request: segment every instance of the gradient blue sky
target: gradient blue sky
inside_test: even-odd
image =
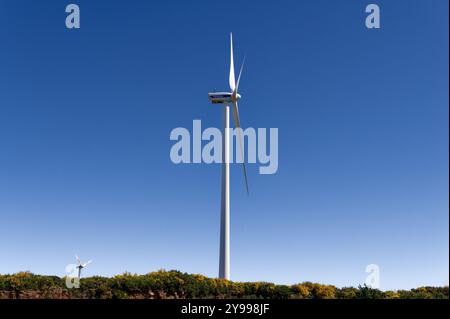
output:
[[[123,272],[144,273],[164,268],[217,277],[219,239],[220,165],[173,165],[169,157],[171,130],[176,127],[191,127],[193,119],[202,119],[204,127],[221,125],[221,111],[207,102],[207,91],[228,89],[229,31],[234,32],[237,66],[246,53],[246,66],[241,83],[241,120],[244,127],[279,127],[279,169],[276,175],[258,175],[258,165],[248,165],[251,196],[245,194],[240,165],[232,166],[231,217],[232,280],[289,283],[313,281],[344,286],[363,284],[366,264],[376,263],[381,269],[381,289],[449,284],[449,184],[448,1],[403,0],[374,2],[381,6],[382,29],[369,31],[364,25],[366,1],[72,1],[81,7],[81,30],[66,30],[64,22],[66,1],[0,0],[0,274],[28,270],[36,273],[65,275],[65,266],[73,261],[76,252],[84,259],[94,259],[85,275],[112,275]]]

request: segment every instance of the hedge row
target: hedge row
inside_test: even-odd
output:
[[[199,275],[193,275],[176,271],[167,271],[161,270],[144,275],[135,275],[127,273],[110,278],[96,276],[81,279],[79,288],[67,288],[66,279],[55,276],[43,276],[25,272],[9,275],[0,275],[0,298],[103,298],[210,298],[247,298],[280,299],[396,299],[449,299],[449,287],[422,287],[410,290],[382,291],[365,286],[340,288],[333,286],[307,282],[291,285],[277,285],[265,282],[234,282],[221,279],[214,279]]]

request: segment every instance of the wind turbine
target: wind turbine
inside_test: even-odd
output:
[[[230,280],[230,169],[229,171],[230,163],[230,105],[233,105],[233,115],[235,127],[238,129],[238,137],[240,148],[247,194],[249,193],[246,169],[243,153],[243,145],[241,133],[241,128],[238,109],[238,102],[242,95],[237,94],[245,58],[241,66],[237,82],[235,80],[232,34],[230,32],[230,61],[229,84],[231,92],[220,92],[208,93],[211,103],[224,105],[224,125],[222,147],[222,174],[221,197],[221,211],[220,234],[219,276],[219,278]]]
[[[78,268],[78,277],[80,280],[81,273],[81,269],[85,268],[86,266],[92,262],[92,260],[87,261],[86,263],[82,263],[79,257],[77,255],[75,256],[77,261],[77,267],[75,268]]]

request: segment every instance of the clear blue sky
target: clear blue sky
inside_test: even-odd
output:
[[[344,286],[363,284],[366,264],[379,264],[382,289],[449,284],[449,184],[448,0],[373,1],[381,6],[381,30],[367,30],[364,25],[366,1],[141,1],[72,1],[81,7],[81,30],[65,29],[65,1],[0,0],[0,274],[28,270],[35,273],[65,275],[65,266],[73,261],[76,252],[84,259],[94,259],[85,275],[112,275],[123,272],[144,273],[164,268],[217,277],[219,240],[220,165],[173,165],[169,157],[171,129],[181,126],[190,128],[193,119],[201,119],[204,126],[221,126],[221,111],[208,103],[207,92],[228,89],[229,31],[234,33],[237,66],[245,53],[248,59],[241,83],[240,113],[243,127],[279,127],[279,169],[276,175],[258,175],[258,165],[248,165],[251,196],[246,197],[240,165],[232,166],[231,219],[232,280],[286,283],[312,281]]]

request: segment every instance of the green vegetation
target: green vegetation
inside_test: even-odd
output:
[[[340,288],[330,285],[325,285],[308,282],[292,285],[277,285],[265,282],[233,282],[221,279],[214,279],[199,275],[193,275],[175,271],[167,271],[161,270],[144,275],[136,275],[125,273],[112,278],[100,277],[82,278],[78,289],[74,288],[70,289],[66,288],[66,279],[54,276],[42,276],[25,272],[9,275],[0,275],[0,298],[54,298],[58,299],[77,298],[99,298],[103,299],[118,298],[142,299],[147,298],[165,299],[178,298],[252,298],[286,299],[449,299],[449,287],[422,287],[410,290],[388,291],[382,291],[365,286]]]

